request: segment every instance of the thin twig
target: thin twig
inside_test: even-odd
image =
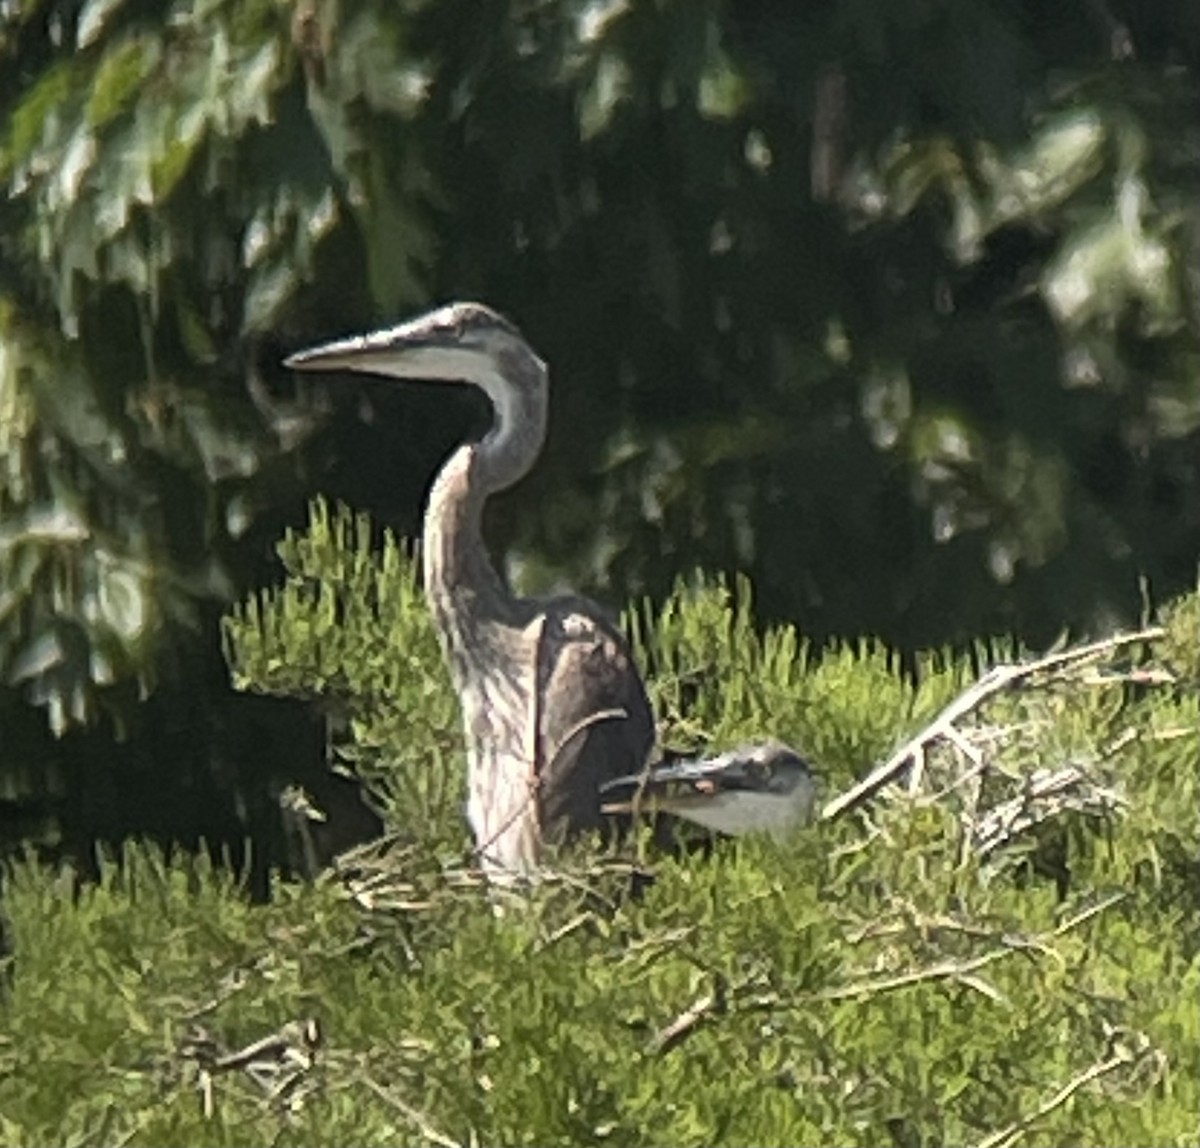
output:
[[[541,952],[590,923],[596,921],[596,914],[589,910],[580,913],[564,924],[553,930],[539,941],[535,951]]]
[[[1113,906],[1127,899],[1129,894],[1123,892],[1116,892],[1082,910],[1058,925],[1049,936],[1056,937],[1061,936]]]
[[[282,1062],[286,1060],[296,1063],[311,1060],[311,1054],[320,1043],[320,1031],[315,1020],[309,1019],[302,1022],[290,1022],[277,1032],[255,1041],[234,1052],[215,1057],[207,1067],[213,1072],[228,1071],[240,1068],[247,1068],[258,1062]]]
[[[482,859],[489,859],[488,851],[499,838],[511,829],[516,822],[532,806],[536,809],[536,797],[545,777],[549,775],[560,754],[574,738],[592,726],[601,722],[628,718],[628,711],[619,707],[592,712],[571,727],[564,735],[547,759],[544,767],[535,763],[533,774],[529,779],[526,795],[513,809],[505,820],[490,835],[487,839],[477,845],[473,852]],[[501,871],[504,867],[496,858],[490,858]],[[497,883],[501,883],[507,875],[496,874]],[[535,831],[540,832],[540,825]]]
[[[998,991],[973,977],[979,970],[1005,957],[1032,950],[1044,955],[1058,955],[1046,940],[1060,937],[1125,899],[1127,894],[1115,893],[1067,918],[1045,936],[1026,938],[1009,935],[1002,937],[999,946],[977,956],[963,961],[943,961],[891,976],[871,977],[836,987],[789,997],[776,993],[763,994],[748,998],[735,992],[730,1012],[806,1007],[814,1002],[851,1000],[913,986],[922,983],[946,980],[958,981],[989,996]]]
[[[1119,634],[1103,640],[1045,656],[1029,662],[997,665],[943,709],[928,726],[906,742],[886,761],[873,770],[855,786],[829,801],[820,814],[820,820],[831,820],[864,801],[889,782],[913,760],[917,760],[927,745],[940,738],[953,741],[961,738],[954,725],[988,699],[1009,686],[1047,670],[1088,661],[1125,646],[1158,638],[1166,632],[1159,626],[1132,633]]]
[[[650,1042],[648,1052],[661,1053],[669,1051],[707,1020],[717,1008],[717,994],[707,994],[698,998],[670,1022],[656,1033]]]
[[[547,763],[544,772],[549,773],[558,757],[571,741],[582,732],[594,725],[604,721],[623,719],[630,717],[628,711],[622,707],[614,707],[607,709],[596,711],[586,716],[567,730],[559,740],[558,744],[547,758]]]
[[[391,1093],[371,1077],[364,1074],[362,1078],[364,1084],[381,1099],[401,1113],[405,1118],[417,1128],[426,1139],[445,1148],[463,1148],[462,1144],[436,1129],[422,1112]]]
[[[321,1042],[321,1034],[316,1020],[290,1021],[276,1032],[253,1042],[234,1052],[223,1052],[220,1044],[202,1026],[195,1026],[180,1040],[179,1055],[182,1060],[194,1062],[197,1070],[196,1085],[201,1095],[201,1108],[206,1120],[215,1112],[214,1083],[217,1075],[243,1073],[272,1101],[286,1096],[297,1097],[296,1089],[313,1065],[316,1051]]]
[[[1057,1090],[1053,1095],[1030,1114],[978,1142],[975,1148],[1006,1148],[1036,1122],[1063,1104],[1073,1095],[1088,1083],[1131,1061],[1129,1053],[1118,1053],[1089,1067]]]
[[[912,986],[924,982],[944,980],[961,980],[1017,950],[1007,946],[962,962],[946,961],[889,977],[871,978],[808,995],[807,1000],[826,1001],[849,1000]]]
[[[946,961],[889,977],[874,977],[829,989],[787,997],[777,993],[751,993],[753,986],[743,985],[734,990],[731,1013],[746,1013],[805,1007],[817,1002],[834,1002],[852,1000],[931,981],[954,980],[994,1000],[1004,1000],[998,990],[974,975],[978,970],[1024,947],[1007,945],[969,960],[958,962]],[[718,983],[717,992],[701,996],[654,1035],[647,1050],[658,1053],[669,1051],[716,1014],[727,1010],[726,996]]]
[[[1068,766],[1055,771],[1043,770],[1031,775],[1026,792],[993,808],[974,828],[971,834],[975,851],[981,857],[986,856],[1014,837],[1065,809],[1075,809],[1091,816],[1102,816],[1129,804],[1116,791],[1089,783],[1083,770],[1077,766]],[[1084,792],[1073,796],[1072,791],[1081,787]]]
[[[263,959],[259,958],[251,968],[238,967],[225,977],[212,997],[184,1013],[181,1018],[186,1021],[194,1021],[215,1011],[234,996],[245,989],[249,982],[249,973],[257,970]]]

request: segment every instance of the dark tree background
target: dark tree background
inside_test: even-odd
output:
[[[534,476],[497,502],[489,530],[523,590],[567,581],[612,602],[657,595],[694,567],[750,573],[761,618],[790,618],[816,640],[872,634],[903,650],[1010,632],[1035,645],[1134,619],[1145,605],[1196,583],[1200,521],[1200,7],[1171,0],[863,0],[816,2],[457,0],[177,0],[18,0],[0,6],[0,794],[8,839],[53,830],[76,842],[140,832],[231,840],[269,821],[269,779],[321,775],[321,737],[287,703],[239,697],[228,688],[216,633],[226,604],[273,575],[271,543],[317,490],[344,498],[411,532],[431,473],[452,442],[487,418],[477,398],[343,380],[327,386],[286,377],[278,360],[297,344],[385,322],[447,298],[478,297],[511,314],[553,366],[551,445]]]

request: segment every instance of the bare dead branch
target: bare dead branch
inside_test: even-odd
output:
[[[659,1053],[667,1052],[674,1048],[688,1035],[703,1024],[713,1013],[717,1006],[717,994],[707,994],[698,998],[682,1012],[656,1033],[649,1045],[648,1051]]]
[[[830,820],[861,804],[910,766],[916,771],[923,772],[927,749],[941,740],[963,747],[963,740],[956,724],[998,693],[1035,676],[1068,666],[1084,666],[1126,646],[1159,638],[1166,632],[1162,628],[1152,627],[1135,632],[1115,635],[1103,640],[1061,651],[1027,662],[997,665],[945,707],[930,724],[907,741],[889,758],[850,789],[830,800],[820,814],[820,820]],[[975,760],[976,752],[973,747],[967,756]]]
[[[1073,809],[1095,816],[1102,816],[1128,805],[1127,801],[1115,791],[1088,783],[1087,772],[1078,766],[1072,765],[1056,770],[1039,770],[1030,776],[1026,789],[1021,795],[995,807],[976,825],[972,834],[972,843],[977,855],[986,856],[1019,834],[1067,809]]]
[[[1110,1073],[1122,1066],[1130,1063],[1133,1058],[1127,1051],[1122,1050],[1107,1058],[1090,1066],[1062,1086],[1047,1100],[1028,1115],[976,1143],[975,1148],[1007,1148],[1038,1121],[1062,1105],[1082,1088],[1092,1081]]]
[[[362,1082],[377,1096],[397,1111],[429,1141],[443,1148],[463,1148],[462,1144],[435,1128],[426,1115],[391,1092],[368,1075],[363,1074]]]

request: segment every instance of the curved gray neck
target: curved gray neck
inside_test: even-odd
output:
[[[475,623],[490,620],[518,624],[518,604],[491,563],[482,537],[482,512],[487,496],[514,484],[530,470],[540,451],[545,436],[547,393],[545,366],[531,353],[527,356],[505,355],[488,377],[470,380],[487,392],[495,410],[493,427],[479,443],[461,445],[444,464],[433,485],[425,516],[422,545],[425,589],[439,626],[451,645],[450,654],[470,643]]]

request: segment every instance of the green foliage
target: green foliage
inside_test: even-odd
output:
[[[309,393],[275,394],[259,374],[259,346],[315,269],[317,249],[362,197],[350,184],[373,149],[356,109],[398,116],[407,110],[381,78],[396,72],[400,44],[389,38],[350,66],[325,68],[325,116],[304,108],[298,74],[308,60],[303,17],[274,4],[187,0],[152,8],[100,0],[87,4],[10,5],[0,16],[0,183],[6,189],[0,214],[0,406],[3,410],[0,559],[0,676],[43,712],[54,735],[95,724],[105,712],[124,730],[142,701],[166,680],[186,692],[201,688],[185,647],[213,642],[213,603],[224,606],[252,566],[261,518],[297,492],[299,475],[287,461],[320,425],[324,412]],[[423,250],[421,223],[391,211],[413,256],[401,259],[398,239],[388,245],[388,309],[420,298],[410,267]],[[360,18],[349,51],[376,38],[378,19]]]
[[[432,849],[460,838],[458,796],[462,789],[462,746],[457,708],[421,587],[414,555],[387,530],[379,538],[368,517],[318,499],[311,504],[307,531],[289,531],[278,548],[286,574],[281,586],[255,595],[225,618],[226,652],[237,688],[317,700],[349,734],[338,747],[339,755],[406,810],[395,827],[420,835]],[[697,575],[678,582],[672,596],[657,609],[649,602],[624,615],[638,662],[645,668],[662,744],[687,751],[715,749],[771,735],[806,748],[833,789],[844,788],[899,746],[899,730],[921,727],[971,683],[980,664],[1021,658],[1022,650],[1002,641],[975,648],[969,657],[946,651],[920,656],[912,674],[902,673],[892,656],[875,642],[827,648],[818,658],[792,625],[760,627],[754,618],[750,582]],[[994,699],[986,719],[998,728],[1017,731],[1004,766],[1023,776],[1031,762],[1107,761],[1117,749],[1132,753],[1151,743],[1154,760],[1175,762],[1194,748],[1188,732],[1196,702],[1195,658],[1200,639],[1193,594],[1164,610],[1163,672],[1181,684],[1178,697],[1151,689],[1145,697],[1131,696],[1123,675],[1082,692],[1073,680],[1046,692],[1020,691]],[[1181,803],[1175,837],[1186,841],[1193,806]]]
[[[731,588],[725,579],[700,576],[678,582],[671,597],[656,610],[648,602],[640,613],[628,616],[639,661],[649,669],[651,698],[660,719],[661,740],[686,751],[759,739],[766,733],[805,746],[842,781],[892,748],[895,732],[915,713],[926,713],[947,699],[946,689],[958,680],[959,670],[930,672],[920,695],[896,670],[888,653],[872,642],[830,650],[817,659],[792,625],[779,625],[760,630],[754,619],[749,579],[740,576]]]
[[[341,758],[405,809],[396,827],[421,836],[431,848],[461,836],[458,802],[463,783],[458,710],[420,583],[415,557],[389,530],[380,539],[368,516],[317,499],[310,505],[308,529],[288,532],[277,548],[286,575],[281,586],[254,594],[225,618],[226,654],[238,689],[316,700],[348,734],[337,747]],[[659,609],[648,603],[625,615],[639,663],[645,665],[661,743],[686,751],[772,736],[805,746],[836,783],[847,782],[894,747],[896,730],[944,705],[966,680],[967,666],[949,655],[926,659],[919,690],[897,672],[885,650],[871,643],[829,650],[818,660],[792,626],[758,627],[753,617],[750,583],[698,575],[680,582]]]
[[[232,612],[226,642],[238,684],[263,692],[318,694],[350,717],[344,754],[385,788],[395,837],[350,855],[312,885],[275,884],[270,904],[250,907],[225,869],[132,845],[88,886],[26,860],[9,868],[4,899],[14,953],[0,1015],[0,1133],[5,1142],[562,1144],[877,1144],[888,1135],[919,1144],[1111,1143],[1188,1145],[1200,1096],[1200,962],[1196,859],[1200,841],[1200,681],[1150,659],[1111,681],[1067,680],[1038,698],[1003,700],[988,718],[1025,729],[1017,752],[1046,764],[1104,748],[1130,800],[1125,814],[1071,836],[1066,892],[1018,863],[1027,845],[1018,839],[984,864],[962,849],[963,823],[953,799],[877,801],[867,816],[825,821],[784,844],[750,838],[718,844],[708,856],[655,857],[641,837],[608,858],[582,848],[527,896],[500,894],[464,867],[458,717],[410,554],[389,534],[376,539],[368,517],[314,502],[308,527],[281,542],[285,581]],[[915,687],[874,646],[831,648],[818,660],[792,628],[756,629],[747,582],[696,578],[680,586],[659,614],[636,613],[637,644],[670,739],[715,747],[772,732],[805,746],[837,789],[926,722],[975,676],[965,660],[945,653],[921,659]],[[1165,612],[1173,660],[1195,664],[1194,602],[1185,599]],[[652,861],[654,883],[632,895],[629,852]]]
[[[289,531],[277,548],[286,573],[282,586],[259,593],[232,611],[225,622],[227,655],[236,686],[260,692],[320,698],[337,726],[349,719],[350,741],[338,748],[341,755],[404,811],[398,825],[432,849],[447,841],[462,841],[461,794],[465,787],[458,710],[411,553],[388,531],[377,550],[368,518],[318,500],[311,505],[308,529],[302,533]]]
[[[2,1007],[0,1098],[5,1142],[247,1143],[760,1144],[873,1144],[895,1122],[921,1142],[1189,1144],[1198,1095],[1197,956],[1185,946],[1197,909],[1164,915],[1153,880],[1135,882],[1111,899],[1124,841],[1082,873],[1079,892],[1063,905],[1048,891],[987,882],[954,866],[953,827],[933,812],[860,842],[848,825],[821,828],[789,847],[749,841],[724,847],[710,859],[663,863],[645,899],[603,909],[573,886],[551,886],[498,916],[479,887],[454,886],[411,857],[398,874],[423,883],[431,901],[406,913],[366,912],[331,879],[306,887],[278,886],[272,905],[250,909],[218,872],[134,848],[73,897],[69,882],[26,863],[11,872],[5,897],[15,945],[11,987]],[[321,1034],[315,1049],[291,1036],[292,1059],[261,1079],[206,1059],[279,1032],[284,1039],[314,1019]]]
[[[1200,681],[1200,586],[1196,592],[1178,599],[1163,611],[1162,622],[1166,632],[1162,641],[1162,657],[1172,672],[1185,681],[1195,682]]]
[[[689,4],[578,6],[574,23],[521,3],[489,5],[491,33],[445,49],[430,87],[430,109],[452,109],[455,225],[438,283],[458,294],[462,284],[518,313],[555,370],[557,441],[506,527],[540,577],[663,597],[681,569],[748,569],[766,617],[792,619],[815,637],[877,635],[908,650],[1012,630],[1042,646],[1065,626],[1098,630],[1136,614],[1139,572],[1166,598],[1192,579],[1197,549],[1197,317],[1184,272],[1196,217],[1194,136],[1197,102],[1195,22],[1162,5],[1103,11],[1074,3],[1067,18],[1041,5],[913,2],[806,8]],[[463,12],[449,3],[429,9],[436,40]],[[537,126],[510,147],[507,122]],[[1176,68],[1169,82],[1151,59],[1157,49]]]

